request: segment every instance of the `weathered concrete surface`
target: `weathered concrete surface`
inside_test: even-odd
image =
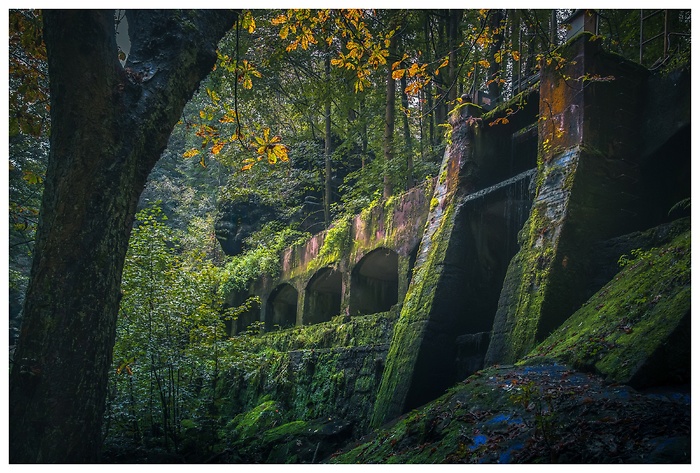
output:
[[[620,258],[624,265],[623,269],[595,294],[559,328],[524,359],[527,364],[539,364],[553,359],[582,370],[595,372],[611,383],[627,384],[637,388],[689,383],[691,379],[691,347],[690,220],[684,219],[628,238],[638,242],[664,242],[655,248],[639,246]]]
[[[297,291],[296,325],[301,325],[326,321],[338,314],[354,315],[367,312],[367,308],[350,313],[353,270],[363,263],[363,259],[375,250],[384,249],[392,254],[391,264],[396,274],[386,276],[376,263],[371,264],[375,269],[369,273],[370,278],[388,278],[388,286],[397,293],[390,298],[396,302],[401,301],[406,293],[416,251],[428,213],[430,189],[416,187],[407,193],[377,204],[351,219],[338,221],[329,230],[315,235],[304,245],[288,248],[281,256],[281,275],[275,278],[264,278],[257,282],[251,292],[262,299],[261,320],[267,322],[268,328],[280,317],[280,309],[276,307],[274,297],[282,285],[289,285]],[[376,312],[387,310],[386,304],[377,303],[381,306]],[[286,314],[292,309],[285,307]],[[379,290],[388,290],[380,286]]]
[[[514,362],[529,351],[564,321],[585,299],[585,290],[591,277],[590,258],[592,245],[597,241],[638,229],[634,216],[638,214],[639,174],[637,163],[639,139],[633,118],[641,111],[640,95],[646,72],[617,56],[604,53],[595,38],[583,33],[563,48],[562,53],[567,62],[563,69],[544,68],[541,76],[538,172],[536,197],[528,220],[520,237],[521,249],[510,264],[498,305],[491,341],[485,361],[487,365]],[[577,81],[571,78],[598,78]]]
[[[490,128],[488,117],[473,116],[469,106],[452,115],[450,122],[452,127],[451,142],[446,150],[433,197],[426,227],[420,246],[412,279],[394,333],[371,424],[376,427],[410,409],[437,397],[456,380],[457,337],[466,334],[474,334],[490,330],[500,285],[508,261],[516,250],[515,236],[522,225],[530,205],[529,182],[532,172],[523,172],[514,177],[510,151],[512,136],[524,127],[534,122],[534,115],[521,109],[512,121]],[[508,113],[505,108],[499,112],[501,118]],[[487,293],[495,288],[496,292],[490,298]]]

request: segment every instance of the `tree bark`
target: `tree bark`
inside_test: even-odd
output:
[[[402,115],[402,119],[404,139],[404,150],[407,168],[406,171],[406,181],[405,190],[409,190],[414,186],[413,175],[413,143],[408,116],[409,106],[408,97],[405,91],[407,86],[407,80],[405,74],[401,78],[400,83],[402,107],[404,111]]]
[[[327,48],[325,58],[325,79],[326,83],[325,111],[325,132],[324,155],[325,168],[324,175],[324,217],[326,229],[329,227],[331,222],[330,209],[332,195],[331,191],[332,177],[331,148],[332,144],[331,129],[331,54],[329,48]]]
[[[395,103],[396,95],[395,91],[396,87],[391,68],[392,61],[396,61],[397,35],[395,34],[391,37],[388,51],[389,55],[387,60],[388,64],[386,91],[385,123],[383,139],[383,151],[385,163],[383,182],[383,195],[384,199],[388,199],[393,193],[393,187],[391,179],[390,166],[394,154],[393,145],[393,140],[395,124]]]
[[[48,55],[51,103],[51,147],[29,286],[27,292],[21,333],[10,376],[10,462],[17,463],[99,462],[102,420],[118,310],[122,270],[137,203],[151,169],[158,160],[186,102],[215,63],[217,43],[235,22],[235,11],[136,11],[127,13],[132,46],[126,67],[120,66],[115,37],[115,22],[112,10],[44,10],[44,34]]]
[[[449,77],[450,89],[448,95],[448,100],[453,108],[456,104],[456,99],[458,95],[457,72],[457,51],[460,41],[460,36],[459,27],[463,12],[462,10],[458,9],[456,10],[449,10],[448,29],[449,27]]]
[[[488,87],[489,95],[492,103],[500,101],[501,89],[500,81],[501,67],[501,63],[495,61],[496,54],[501,50],[503,42],[503,35],[501,26],[501,22],[503,18],[503,14],[502,10],[492,10],[489,22],[490,31],[492,35],[492,42],[489,51],[489,59],[490,64],[488,72],[488,80],[490,81]]]

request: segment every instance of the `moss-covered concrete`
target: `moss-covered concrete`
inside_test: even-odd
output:
[[[411,280],[394,333],[371,422],[372,426],[378,426],[402,413],[413,382],[419,354],[426,351],[422,346],[431,314],[437,288],[444,266],[449,239],[454,225],[455,204],[454,197],[458,186],[461,154],[469,151],[466,126],[463,122],[457,121],[457,131],[453,131],[452,143],[446,151],[440,171],[440,178],[435,188],[425,229]]]
[[[518,97],[512,105],[518,110],[507,107],[489,114],[489,123],[478,117],[468,116],[469,106],[454,110],[450,117],[451,134],[430,206],[428,218],[411,280],[395,330],[371,425],[378,426],[409,409],[435,398],[454,382],[456,374],[457,339],[459,335],[490,331],[492,320],[491,301],[480,287],[489,286],[497,272],[500,279],[507,263],[498,262],[502,257],[507,262],[512,255],[506,247],[522,224],[523,219],[514,224],[502,215],[517,214],[523,200],[528,208],[531,196],[499,195],[514,178],[517,185],[529,181],[530,173],[525,170],[535,166],[524,157],[521,163],[515,156],[511,160],[510,136],[535,121],[537,94],[532,90]],[[499,254],[495,255],[487,248],[486,239],[492,247],[499,246]],[[498,216],[488,214],[489,205],[499,209]],[[492,302],[495,310],[497,291]]]
[[[638,229],[639,221],[633,218],[641,211],[635,205],[639,192],[639,169],[635,162],[638,152],[637,130],[628,123],[640,109],[643,72],[618,57],[604,53],[594,36],[582,34],[562,48],[563,66],[543,68],[541,82],[537,190],[530,216],[520,235],[521,248],[508,269],[497,310],[491,342],[485,364],[512,363],[527,353],[562,323],[585,300],[592,269],[589,265],[592,245],[597,241]]]
[[[330,418],[347,426],[347,434],[359,435],[367,430],[393,330],[393,326],[398,314],[398,306],[389,312],[355,317],[336,317],[329,322],[248,336],[235,337],[235,363],[218,384],[216,396],[220,399],[220,414],[225,418],[233,419],[221,433],[221,449],[247,449],[249,457],[263,454],[253,445],[262,441],[261,433],[291,422],[310,422]],[[267,458],[256,457],[259,462]],[[265,455],[272,454],[265,449]]]
[[[622,269],[558,330],[515,366],[492,367],[475,374],[435,401],[400,417],[395,423],[376,430],[361,442],[348,446],[329,460],[339,463],[690,463],[690,395],[684,386],[642,394],[625,384],[640,388],[690,382],[690,233],[687,219],[630,237],[630,241],[667,241],[656,248],[641,248],[621,257]]]
[[[585,370],[594,371],[610,382],[629,384],[640,387],[688,382],[690,378],[690,231],[677,237],[667,245],[649,250],[635,250],[619,259],[625,265],[618,275],[591,298],[557,330],[524,359],[525,363],[541,363],[544,359],[555,360]]]

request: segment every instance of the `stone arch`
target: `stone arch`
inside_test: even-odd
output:
[[[342,275],[339,271],[330,267],[325,267],[316,272],[307,285],[305,292],[304,303],[303,321],[305,325],[314,324],[329,321],[334,315],[340,315],[342,294]]]
[[[225,319],[226,332],[231,336],[239,334],[243,332],[253,323],[260,320],[260,304],[256,303],[251,303],[248,308],[239,314],[235,320]],[[227,297],[223,305],[224,309],[241,307],[252,296],[246,291],[232,291]]]
[[[278,325],[283,328],[294,326],[296,322],[298,299],[298,291],[290,284],[284,283],[277,286],[270,294],[267,300],[267,310],[266,319],[269,330],[273,325]]]
[[[398,254],[393,250],[386,248],[378,248],[365,255],[353,269],[351,276],[349,311],[351,315],[361,315],[387,311],[398,302]]]

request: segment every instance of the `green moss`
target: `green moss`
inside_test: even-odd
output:
[[[395,326],[394,333],[377,399],[371,425],[377,426],[399,414],[410,385],[413,368],[423,339],[423,329],[429,317],[437,285],[442,273],[442,266],[449,242],[449,236],[454,225],[455,205],[452,198],[444,196],[449,203],[441,216],[431,238],[433,242],[426,259],[422,264],[417,265],[403,304],[400,317]]]
[[[301,420],[297,420],[279,426],[268,431],[263,436],[262,441],[269,444],[278,442],[286,438],[297,436],[303,433],[307,430],[307,422]]]
[[[617,276],[588,301],[565,323],[526,357],[523,363],[541,362],[542,358],[553,359],[576,367],[592,369],[614,382],[629,382],[659,347],[665,344],[671,334],[690,310],[690,231],[677,237],[668,245],[638,254],[642,257],[630,261]]]
[[[535,91],[539,91],[539,81],[534,84],[525,90],[524,90],[506,102],[499,105],[482,116],[483,122],[486,123],[491,121],[508,112],[506,111],[515,107],[522,108],[527,104],[527,97]]]
[[[350,216],[345,216],[334,222],[332,227],[327,230],[322,246],[317,256],[308,264],[308,269],[312,270],[335,264],[339,261],[352,243],[351,233],[352,225],[352,220]]]
[[[432,212],[439,204],[439,199],[438,199],[434,197],[431,199],[430,206],[430,211]]]
[[[226,428],[234,439],[241,441],[251,438],[279,423],[282,419],[281,407],[276,401],[263,398],[262,403],[249,411],[241,414],[237,416],[227,424]]]

